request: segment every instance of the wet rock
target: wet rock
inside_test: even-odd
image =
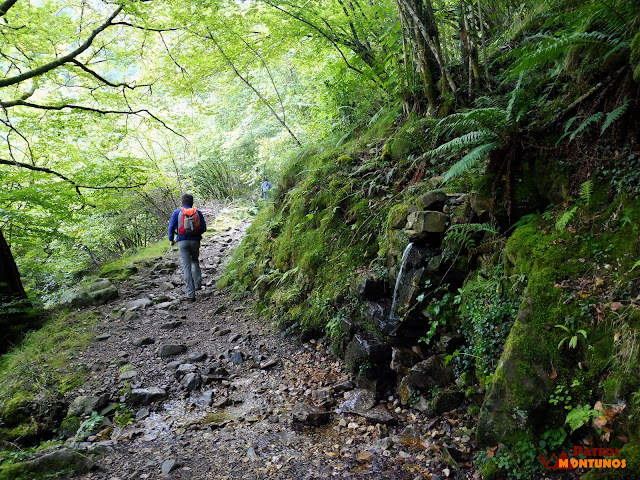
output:
[[[392,347],[391,352],[391,363],[390,365],[391,369],[400,375],[406,375],[412,367],[420,361],[420,356],[415,352],[412,349],[399,347]]]
[[[366,411],[363,416],[368,422],[372,424],[395,425],[398,423],[397,418],[382,405],[378,405]]]
[[[368,332],[362,332],[354,336],[347,346],[345,352],[345,360],[347,367],[351,373],[358,376],[358,381],[361,386],[371,387],[375,387],[378,381],[385,382],[390,382],[394,375],[389,367],[391,358],[391,349],[388,343]]]
[[[107,405],[110,398],[109,394],[105,394],[98,396],[80,396],[74,399],[68,410],[68,416],[76,416],[87,415],[94,411],[98,411]]]
[[[333,386],[333,389],[336,394],[345,392],[350,391],[354,389],[354,385],[353,384],[350,380],[346,379],[338,382]]]
[[[165,330],[171,330],[177,328],[183,324],[183,322],[181,321],[172,321],[161,324],[159,328]]]
[[[147,308],[145,307],[152,305],[152,300],[148,298],[141,298],[139,299],[133,300],[126,303],[125,306],[126,310],[131,311]]]
[[[242,352],[238,351],[234,351],[230,356],[229,361],[234,364],[238,365],[243,363],[244,360]]]
[[[142,408],[136,412],[135,418],[137,419],[135,420],[142,420],[148,417],[150,413],[149,409],[145,407],[146,408]]]
[[[182,466],[180,462],[176,459],[168,459],[163,462],[161,469],[161,473],[165,475],[166,475]]]
[[[106,303],[113,299],[118,297],[118,289],[107,279],[99,279],[87,286],[77,287],[63,293],[60,298],[58,305],[64,308],[70,308],[94,305],[101,305]]]
[[[450,384],[455,381],[455,375],[452,365],[445,366],[444,358],[440,355],[436,355],[413,366],[407,376],[407,384],[422,391],[428,391],[437,386],[442,387]]]
[[[259,363],[259,368],[264,370],[272,367],[278,364],[279,360],[278,358],[272,358],[264,360],[263,361]]]
[[[130,370],[125,372],[124,372],[119,375],[119,379],[122,381],[124,380],[128,380],[132,379],[136,377],[138,373],[136,370]]]
[[[58,472],[66,469],[79,473],[88,473],[95,465],[94,461],[72,449],[63,448],[26,462],[21,465],[21,472],[43,473]]]
[[[448,198],[446,194],[441,192],[428,192],[418,198],[416,201],[417,206],[420,211],[424,211],[428,210],[435,211],[442,211],[443,208],[448,201]]]
[[[177,310],[178,307],[180,303],[178,300],[172,300],[174,301],[169,301],[160,303],[156,305],[155,306],[156,309],[173,310]]]
[[[197,373],[189,373],[184,376],[180,383],[182,387],[189,391],[192,391],[197,389],[201,386],[202,382],[201,376]]]
[[[310,404],[298,402],[300,403],[295,404],[292,410],[292,418],[295,423],[300,423],[306,425],[312,425],[317,426],[328,422],[330,416],[329,412]]]
[[[441,414],[459,407],[464,400],[464,395],[462,392],[450,390],[445,390],[438,393],[434,398],[432,403],[433,403],[434,414]]]
[[[190,353],[187,357],[187,361],[192,362],[201,362],[207,359],[207,355],[206,353],[198,352],[192,352],[194,353]]]
[[[373,273],[362,274],[356,277],[351,286],[351,289],[354,295],[360,299],[378,299],[387,294],[386,289],[386,282],[378,277]]]
[[[434,233],[443,233],[446,229],[448,221],[448,216],[442,212],[432,211],[417,211],[408,215],[407,220],[407,229],[423,234]]]
[[[197,367],[192,364],[186,363],[178,366],[176,370],[175,375],[176,379],[180,380],[182,378],[187,374],[191,373],[195,373],[197,371]]]
[[[142,405],[146,405],[150,404],[154,402],[165,400],[167,397],[167,393],[164,389],[157,387],[151,387],[149,388],[143,388],[133,389],[131,393],[131,400],[133,404]]]
[[[341,404],[338,410],[341,413],[352,413],[362,415],[376,405],[378,399],[378,395],[376,391],[364,389],[355,389],[346,401]]]
[[[324,408],[327,408],[334,405],[336,402],[333,396],[331,388],[321,388],[323,389],[313,390],[311,395],[312,399],[315,404]]]
[[[172,370],[177,370],[183,363],[183,361],[179,360],[176,360],[172,361],[167,364],[167,368],[171,369]]]
[[[158,356],[162,357],[166,357],[178,354],[183,353],[187,350],[187,346],[183,344],[163,344],[158,350]]]
[[[133,340],[132,343],[134,346],[138,346],[139,347],[153,344],[155,341],[153,338],[149,337],[140,337]]]
[[[139,319],[140,314],[136,311],[131,311],[127,310],[122,317],[123,324],[124,323],[131,323]]]

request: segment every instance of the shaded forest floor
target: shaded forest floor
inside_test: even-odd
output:
[[[79,396],[102,397],[112,405],[119,404],[118,410],[102,410],[108,420],[96,425],[83,442],[69,442],[92,456],[97,465],[83,479],[129,479],[162,478],[201,479],[306,479],[315,478],[480,479],[469,463],[473,455],[473,420],[463,412],[454,410],[436,419],[425,418],[418,410],[399,408],[399,400],[388,391],[381,397],[356,387],[341,362],[321,339],[304,343],[282,336],[275,328],[255,318],[248,300],[234,300],[214,287],[232,248],[240,242],[249,222],[242,222],[203,241],[200,261],[203,271],[203,286],[194,305],[176,301],[185,295],[178,252],[167,253],[159,262],[150,262],[134,276],[117,285],[121,298],[95,310],[105,315],[95,326],[96,340],[73,360],[75,366],[91,372],[85,384],[66,395],[69,403]],[[166,398],[149,403],[142,390],[156,387],[166,391]],[[161,358],[160,349],[166,345],[183,345],[185,352]],[[300,403],[320,405],[324,411],[306,411]],[[202,210],[211,218],[220,212]]]

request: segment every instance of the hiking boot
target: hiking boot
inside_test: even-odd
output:
[[[196,301],[196,298],[194,297],[186,297],[185,300],[192,303]]]

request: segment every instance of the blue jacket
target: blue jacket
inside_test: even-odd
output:
[[[201,211],[197,209],[197,213],[199,217],[201,228],[199,235],[191,236],[187,236],[177,233],[178,225],[178,217],[181,209],[177,208],[173,213],[171,217],[169,225],[168,230],[169,241],[173,241],[175,234],[175,239],[178,243],[183,240],[193,240],[202,241],[202,235],[200,235],[206,231],[206,223],[203,215]],[[184,208],[191,208],[193,207],[185,205]]]

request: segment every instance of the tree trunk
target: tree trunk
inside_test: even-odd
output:
[[[10,249],[0,229],[0,304],[3,304],[18,300],[24,301],[27,297],[23,287],[17,266],[15,262]]]

